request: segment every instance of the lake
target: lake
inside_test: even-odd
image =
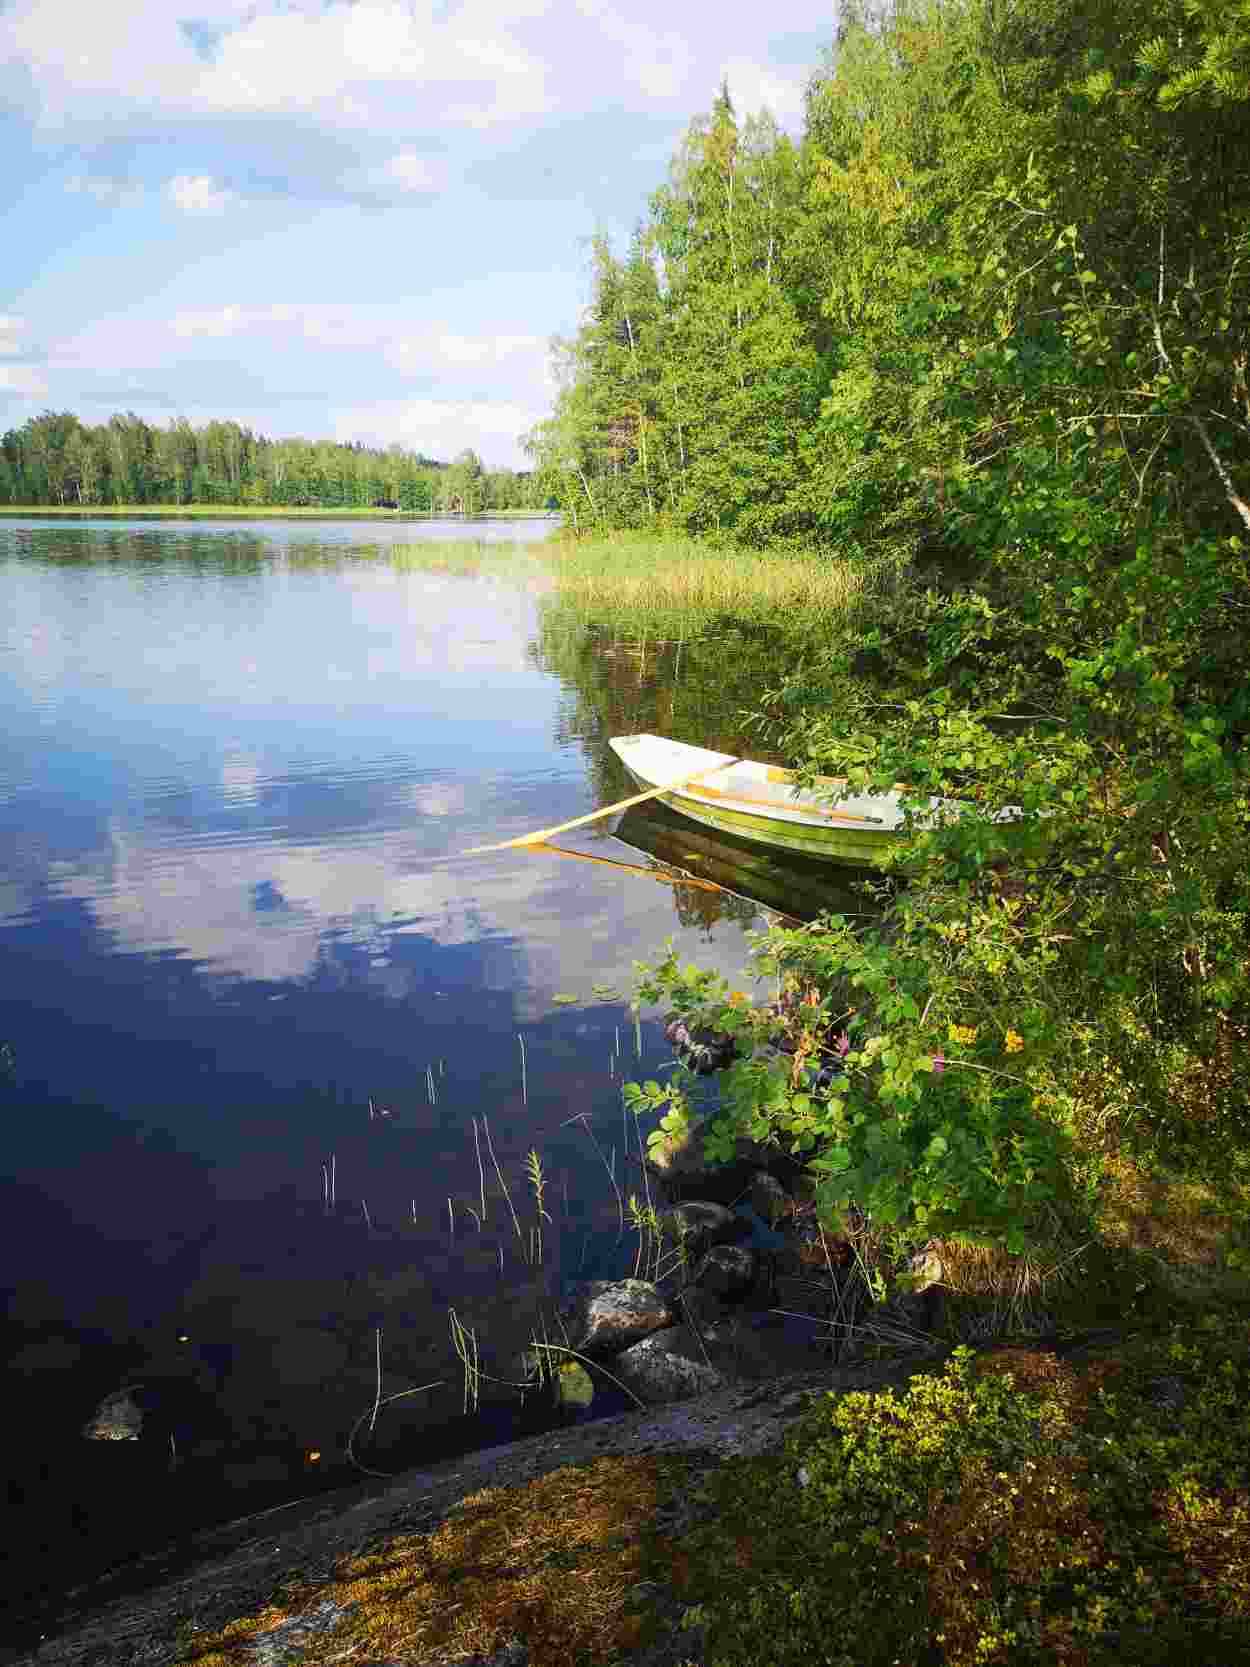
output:
[[[665,813],[578,831],[563,842],[605,864],[514,850],[465,860],[458,852],[576,816],[633,791],[607,746],[608,735],[655,728],[704,745],[743,744],[738,717],[769,646],[738,641],[732,620],[701,644],[640,646],[560,619],[546,569],[518,547],[550,531],[541,521],[442,524],[0,521],[0,1100],[7,1117],[0,1225],[7,1292],[3,1348],[17,1547],[12,1587],[30,1603],[176,1530],[354,1479],[343,1443],[375,1396],[379,1353],[384,1394],[437,1383],[382,1414],[366,1462],[381,1472],[547,1427],[568,1413],[507,1386],[541,1309],[550,1317],[563,1280],[632,1274],[639,1241],[619,1196],[642,1190],[635,1129],[625,1126],[621,1080],[658,1071],[671,1056],[654,1013],[636,1028],[628,1009],[635,967],[672,934],[682,952],[738,978],[768,905],[809,913],[847,896],[837,882],[774,864],[751,891],[734,883],[733,855]],[[131,1384],[148,1416],[141,1441],[84,1441],[80,1432],[104,1396]],[[450,1315],[475,1334],[483,1377],[477,1409],[467,1408]],[[545,1178],[542,1263],[530,1236],[537,1215],[525,1164],[534,1150]]]

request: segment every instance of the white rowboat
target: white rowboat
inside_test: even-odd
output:
[[[611,739],[609,743],[635,782],[648,789],[672,780],[682,784],[660,795],[660,800],[698,823],[770,846],[858,866],[873,866],[905,829],[900,793],[838,796],[846,780],[821,776],[815,790],[797,788],[791,771],[646,734]],[[956,801],[931,798],[930,811],[963,809]]]

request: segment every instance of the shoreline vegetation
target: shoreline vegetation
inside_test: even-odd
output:
[[[557,512],[534,508],[474,510],[470,511],[385,508],[377,507],[178,504],[16,505],[0,504],[0,520],[20,518],[97,519],[241,519],[245,520],[306,519],[329,521],[383,520],[389,522],[460,520],[464,521],[547,519]]]
[[[212,421],[197,429],[181,416],[158,428],[131,411],[115,414],[99,426],[83,423],[74,413],[47,411],[0,435],[0,505],[90,509],[137,505],[277,507],[320,506],[361,509],[381,505],[410,511],[475,512],[513,507],[539,509],[549,498],[530,471],[485,467],[473,449],[465,449],[449,464],[393,444],[383,449],[352,442],[295,438],[272,440],[235,421]]]
[[[1250,1662],[1250,609],[1250,281],[1250,0],[1231,7],[1026,0],[1011,9],[898,1],[845,15],[834,51],[809,83],[802,143],[734,110],[728,87],[691,130],[626,257],[596,241],[590,307],[568,343],[555,413],[530,436],[536,491],[557,497],[574,537],[553,547],[547,626],[631,653],[674,655],[698,634],[729,644],[745,698],[738,742],[855,789],[960,798],[977,809],[903,842],[876,886],[874,915],[770,927],[753,945],[766,1002],[667,951],[641,970],[635,997],[706,1048],[623,1092],[654,1143],[697,1143],[706,1166],[733,1164],[743,1140],[787,1156],[804,1172],[819,1228],[866,1302],[865,1341],[918,1366],[908,1390],[826,1399],[776,1451],[719,1466],[710,1518],[647,1457],[462,1499],[448,1526],[392,1532],[310,1587],[295,1568],[273,1602],[181,1639],[179,1662],[214,1667],[268,1660],[464,1660],[480,1649],[533,1667],[808,1667],[1161,1667],[1182,1649],[1220,1663]],[[588,674],[577,685],[598,734],[612,734],[611,693]],[[938,1288],[920,1337],[881,1323]],[[652,1637],[667,1594],[678,1597],[678,1636]],[[301,1617],[297,1657],[263,1650]]]

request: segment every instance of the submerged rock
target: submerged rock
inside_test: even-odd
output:
[[[146,1416],[144,1410],[135,1397],[140,1385],[121,1387],[105,1398],[100,1404],[92,1418],[83,1428],[82,1433],[86,1439],[110,1441],[138,1441]]]
[[[562,1404],[577,1407],[588,1407],[594,1399],[594,1385],[590,1375],[579,1362],[565,1359],[559,1366],[555,1380],[558,1398]]]

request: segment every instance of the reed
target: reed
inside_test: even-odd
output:
[[[531,1149],[526,1160],[527,1171],[535,1197],[536,1215],[536,1225],[531,1231],[531,1264],[542,1265],[542,1230],[541,1223],[544,1215],[549,1223],[553,1220],[543,1205],[545,1181],[542,1171],[540,1158],[536,1149]]]
[[[620,1230],[623,1234],[624,1208],[620,1191],[615,1179],[614,1170],[609,1164],[590,1127],[587,1112],[581,1112],[566,1120],[562,1127],[574,1122],[581,1122],[606,1168],[617,1196]]]
[[[863,569],[830,555],[715,549],[692,539],[617,537],[545,545],[543,553],[557,584],[543,610],[586,624],[621,625],[645,655],[649,647],[688,641],[727,619],[765,624],[800,617],[815,626],[844,612],[864,591]]]
[[[497,1174],[504,1197],[512,1217],[517,1238],[523,1240],[522,1230],[503,1174],[496,1157],[491,1139],[487,1118],[483,1115],[482,1121],[487,1141],[488,1149]]]

